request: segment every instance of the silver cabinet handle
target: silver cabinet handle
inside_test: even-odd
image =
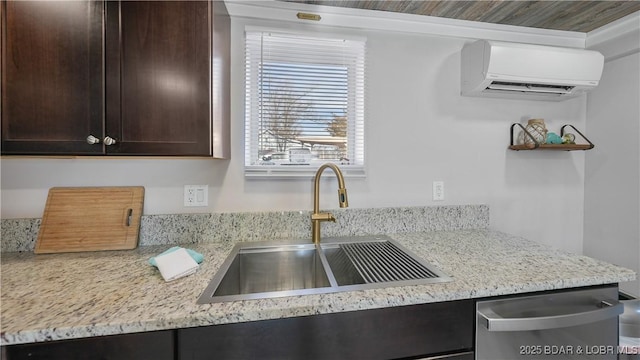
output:
[[[116,141],[115,139],[108,136],[104,138],[104,144],[108,146],[112,145],[116,143]]]
[[[86,140],[88,144],[92,144],[91,145],[100,143],[100,139],[90,134],[91,135],[87,136]]]
[[[603,300],[596,309],[587,311],[549,316],[514,318],[505,318],[497,314],[488,306],[485,308],[478,308],[478,321],[481,322],[488,331],[526,331],[552,329],[581,325],[595,322],[619,316],[624,310],[624,306],[621,302],[613,305]]]

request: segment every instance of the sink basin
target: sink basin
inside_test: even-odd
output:
[[[317,246],[309,243],[301,244],[245,243],[237,244],[198,300],[198,303],[207,303],[336,292],[409,285],[415,285],[451,281],[451,279],[431,265],[415,256],[386,236],[371,237],[329,238]]]
[[[232,253],[231,262],[224,272],[220,271],[214,279],[217,284],[213,292],[213,297],[222,297],[276,292],[291,295],[296,294],[296,290],[327,287],[331,285],[319,254],[313,244],[306,245],[295,245],[273,246],[268,245],[245,247],[240,246]]]

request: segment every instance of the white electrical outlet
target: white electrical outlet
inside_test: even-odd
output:
[[[184,185],[184,207],[193,207],[208,206],[208,185]]]
[[[433,200],[436,201],[443,201],[444,199],[444,182],[442,181],[433,181],[433,188],[432,192]]]

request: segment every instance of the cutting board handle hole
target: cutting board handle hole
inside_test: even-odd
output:
[[[131,226],[132,215],[133,213],[133,209],[128,209],[127,214],[126,221],[126,225],[127,227]]]

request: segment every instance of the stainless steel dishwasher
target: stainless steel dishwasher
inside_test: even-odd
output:
[[[618,351],[618,317],[623,311],[623,304],[618,302],[618,286],[606,287],[510,298],[476,302],[476,360],[552,359],[617,359]]]

